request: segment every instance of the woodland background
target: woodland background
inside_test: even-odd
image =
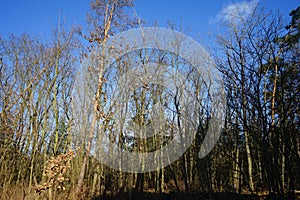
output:
[[[202,105],[195,119],[199,127],[192,145],[177,161],[162,169],[146,173],[124,173],[105,166],[89,156],[89,132],[81,148],[74,152],[72,137],[74,122],[72,114],[72,90],[76,74],[84,59],[92,48],[104,44],[110,35],[147,24],[126,12],[135,4],[130,0],[93,0],[90,5],[90,11],[87,15],[88,29],[84,30],[79,27],[69,27],[60,22],[53,31],[52,39],[45,41],[38,37],[24,34],[0,37],[0,199],[167,199],[217,199],[221,198],[252,199],[266,198],[273,199],[296,199],[300,191],[300,66],[300,6],[291,11],[290,16],[282,16],[258,5],[250,18],[238,18],[238,23],[222,23],[220,32],[212,34],[211,53],[225,81],[227,102],[226,119],[222,134],[215,148],[203,159],[198,158],[199,149],[208,127],[210,116],[209,104],[201,98],[194,100]],[[107,134],[115,134],[109,113],[101,113],[107,90],[103,81],[109,78],[109,68],[100,65],[99,75],[104,78],[99,79],[94,112],[100,114],[100,122],[106,128]],[[151,95],[146,98],[142,89],[136,93],[133,115],[133,120],[142,124],[148,122],[143,113],[147,108],[147,102],[154,99],[159,100],[160,89],[150,85]],[[118,133],[120,146],[139,151],[150,145],[149,141],[134,140]],[[152,59],[164,60],[162,52],[151,51]],[[170,23],[168,28],[182,31],[181,25]],[[195,85],[199,95],[208,95],[200,85]],[[135,52],[134,56],[145,61],[144,52]],[[153,138],[152,142],[158,144],[161,138]]]

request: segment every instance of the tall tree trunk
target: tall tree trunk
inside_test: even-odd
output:
[[[243,129],[245,137],[245,142],[247,158],[248,166],[249,183],[249,187],[251,192],[254,192],[253,172],[252,156],[251,155],[250,138],[247,121],[247,105],[246,88],[245,90],[246,84],[246,82],[245,67],[246,69],[243,51],[243,46],[241,41],[239,40],[238,42],[239,46],[239,50],[240,50],[239,54],[241,62],[241,87],[242,97],[242,108],[243,114],[242,112]]]
[[[89,135],[88,138],[86,150],[81,168],[80,173],[75,191],[76,194],[79,195],[81,191],[83,184],[86,168],[90,155],[90,152],[92,145],[94,135],[94,131],[95,129],[98,116],[97,117],[98,108],[101,106],[99,105],[101,94],[103,81],[104,65],[104,58],[106,47],[105,48],[106,41],[109,36],[108,33],[111,27],[111,24],[113,16],[115,9],[115,5],[113,2],[111,6],[109,9],[109,5],[106,6],[105,15],[104,28],[103,32],[102,49],[100,57],[101,61],[100,63],[99,70],[97,88],[94,105],[92,118]]]

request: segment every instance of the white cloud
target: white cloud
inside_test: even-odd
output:
[[[214,17],[211,21],[211,23],[218,22],[233,22],[237,23],[238,22],[242,19],[245,19],[250,16],[253,12],[256,6],[258,5],[259,1],[260,0],[252,0],[250,1],[244,1],[236,3],[230,4],[225,7],[220,11],[218,13],[215,18]]]

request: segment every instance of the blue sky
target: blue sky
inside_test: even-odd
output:
[[[17,0],[1,0],[0,25],[0,36],[5,36],[11,33],[18,34],[25,32],[29,34],[47,36],[58,21],[58,16],[66,21],[69,26],[76,25],[85,25],[86,14],[89,10],[89,0],[29,0],[25,1]],[[190,27],[193,33],[197,33],[204,34],[208,33],[213,20],[221,20],[225,18],[231,8],[237,5],[247,5],[258,2],[259,0],[246,1],[228,0],[169,0],[137,0],[135,9],[139,16],[149,22],[158,21],[160,25],[164,26],[166,21],[170,20],[177,23],[181,23]],[[300,0],[260,0],[266,7],[275,11],[279,11],[287,17],[290,11],[300,5]]]

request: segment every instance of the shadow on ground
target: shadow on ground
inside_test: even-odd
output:
[[[244,195],[246,194],[241,195],[234,193],[214,193],[210,194],[206,193],[174,193],[164,194],[166,193],[159,194],[155,193],[139,192],[133,192],[129,193],[127,192],[123,192],[117,194],[113,196],[107,196],[99,198],[95,198],[94,200],[209,200],[207,199],[218,200],[256,200],[263,199],[256,195]]]

